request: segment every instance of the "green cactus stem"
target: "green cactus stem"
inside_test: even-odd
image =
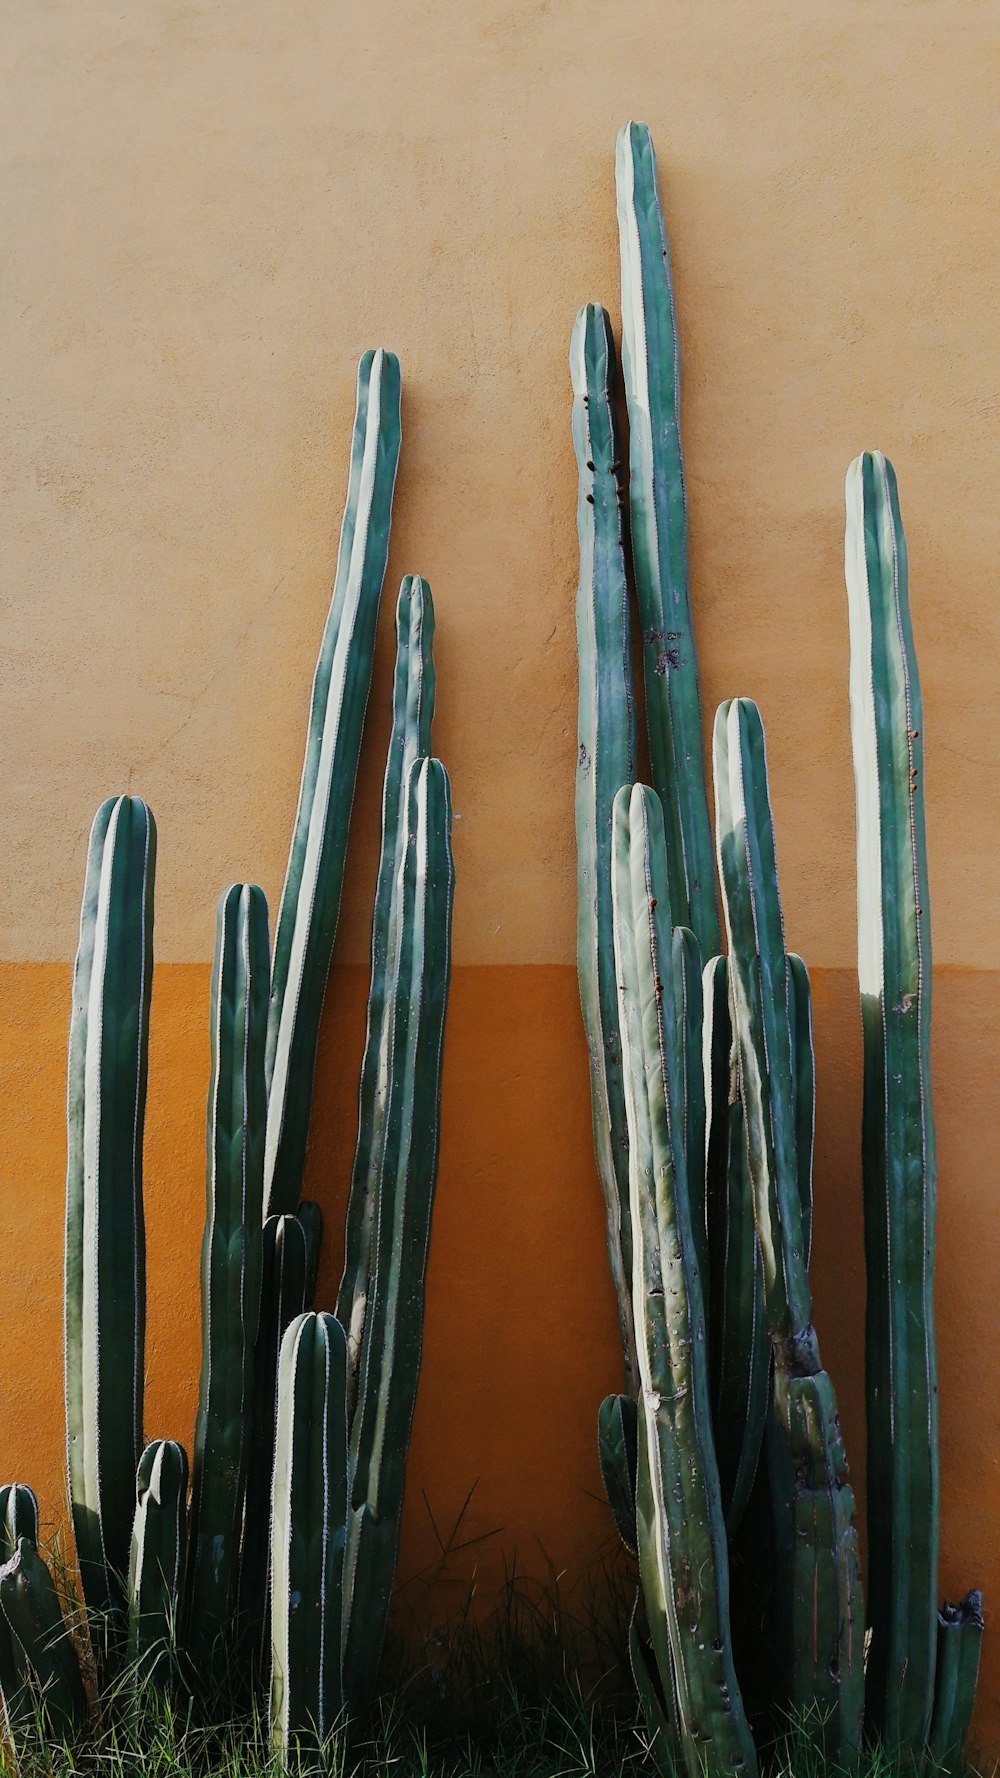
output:
[[[862,1608],[854,1509],[832,1383],[821,1367],[807,1274],[808,1222],[798,1153],[804,1125],[796,1082],[798,1028],[795,974],[786,950],[768,786],[763,726],[755,705],[739,698],[720,706],[715,723],[715,783],[719,858],[729,949],[729,984],[749,1166],[763,1274],[763,1293],[775,1364],[774,1413],[787,1453],[794,1535],[789,1692],[793,1708],[815,1708],[830,1755],[851,1765],[860,1746],[863,1697]]]
[[[91,1634],[100,1653],[105,1613],[113,1640],[124,1613],[136,1468],[142,1447],[145,1316],[145,1243],[143,1213],[142,1158],[147,1076],[156,837],[152,814],[142,800],[123,796],[103,803],[91,831],[74,976],[68,1069],[65,1318],[65,1371],[69,1488],[83,1593],[91,1618]]]
[[[22,1727],[31,1722],[34,1716],[25,1659],[20,1644],[0,1609],[0,1700],[3,1706],[3,1718],[10,1736],[14,1737]],[[38,1538],[38,1502],[33,1490],[25,1484],[8,1484],[0,1488],[0,1568],[12,1558],[22,1536],[36,1549]]]
[[[699,682],[688,582],[687,517],[679,416],[679,351],[667,236],[659,197],[656,159],[648,127],[632,121],[619,132],[616,153],[616,182],[621,264],[623,377],[629,417],[629,500],[633,562],[641,625],[647,721],[653,782],[663,807],[672,924],[692,928],[706,957],[721,949],[711,827],[706,792]]]
[[[672,959],[678,1077],[683,1084],[684,1129],[683,1136],[686,1176],[692,1231],[704,1305],[709,1282],[707,1228],[706,1176],[707,1101],[703,1061],[704,998],[702,960],[698,941],[689,929],[678,925],[673,932]]]
[[[271,1623],[272,1667],[270,1708],[272,1743],[284,1770],[311,1770],[321,1762],[327,1743],[340,1724],[343,1715],[342,1606],[345,1533],[348,1504],[346,1397],[347,1353],[345,1332],[332,1315],[307,1313],[293,1320],[282,1341],[279,1366],[271,1547]]]
[[[728,1555],[711,1424],[703,1303],[687,1182],[684,1083],[676,1026],[663,816],[658,797],[642,785],[619,790],[613,810],[613,927],[627,1108],[634,1262],[634,1303],[640,1373],[637,1512],[640,1571],[651,1640],[664,1693],[672,1683],[679,1744],[689,1778],[728,1773],[756,1774],[756,1759],[732,1658],[728,1608]]]
[[[323,1218],[320,1206],[311,1200],[302,1200],[295,1214],[304,1229],[306,1244],[306,1308],[313,1308],[317,1285],[323,1233]]]
[[[278,1359],[285,1330],[308,1308],[311,1261],[309,1229],[298,1216],[269,1217],[263,1225],[261,1252],[261,1300],[253,1367],[253,1393],[239,1590],[239,1615],[252,1649],[262,1651],[268,1614],[270,1524],[278,1377]]]
[[[619,1394],[605,1398],[599,1411],[599,1456],[604,1486],[616,1525],[623,1542],[633,1555],[638,1553],[636,1518],[636,1488],[638,1427],[636,1403],[633,1398]]]
[[[154,1675],[159,1683],[165,1678],[164,1666],[171,1663],[177,1646],[180,1591],[183,1580],[188,1533],[187,1518],[188,1458],[182,1446],[171,1440],[157,1440],[146,1446],[138,1465],[129,1573],[128,1622],[128,1653],[131,1683],[137,1687]]]
[[[87,1719],[88,1707],[76,1649],[66,1626],[53,1578],[30,1537],[20,1536],[13,1555],[0,1567],[0,1611],[20,1652],[23,1668],[39,1698],[52,1737],[58,1741],[68,1738]],[[17,1717],[23,1713],[19,1703],[13,1711]]]
[[[629,611],[617,474],[620,456],[614,401],[615,351],[609,316],[603,309],[589,304],[577,315],[570,352],[573,399],[573,436],[579,475],[578,522],[580,560],[576,612],[579,664],[578,748],[576,778],[576,829],[578,864],[577,962],[582,1009],[589,1056],[594,1145],[605,1205],[607,1246],[624,1353],[626,1394],[636,1395],[638,1380],[631,1292],[632,1242],[629,1205],[627,1137],[612,936],[611,849],[612,808],[617,791],[635,777],[635,730],[630,658]]]
[[[380,350],[364,354],[360,362],[349,484],[341,532],[333,596],[313,682],[309,728],[297,811],[275,935],[270,1016],[267,1042],[268,1114],[265,1159],[265,1200],[268,1215],[294,1212],[299,1200],[306,1148],[320,1017],[337,924],[360,745],[372,670],[377,615],[387,559],[392,500],[400,447],[400,369],[394,354]]]
[[[230,1628],[235,1603],[250,1434],[254,1352],[260,1311],[263,1169],[267,1103],[264,1061],[270,981],[267,903],[260,887],[237,883],[223,892],[218,905],[211,991],[211,1070],[207,1115],[206,1216],[201,1265],[202,1355],[199,1405],[195,1429],[191,1521],[191,1557],[188,1581],[188,1633],[191,1653],[199,1668],[219,1653]]]
[[[709,1267],[708,1308],[709,1351],[715,1444],[728,1534],[731,1543],[748,1504],[759,1460],[767,1411],[770,1369],[770,1345],[763,1306],[762,1275],[729,1009],[728,967],[725,957],[716,957],[706,965],[703,984],[703,1066],[708,1117],[706,1148],[706,1187]]]
[[[452,811],[448,775],[439,760],[427,759],[411,764],[405,786],[405,832],[398,889],[398,961],[391,1010],[388,1081],[379,1165],[370,1290],[357,1369],[356,1403],[351,1426],[351,1499],[345,1585],[345,1688],[352,1712],[363,1716],[372,1699],[383,1642],[396,1561],[408,1446],[420,1366],[426,1267],[439,1147],[442,1058],[450,974],[454,871],[451,845]]]
[[[430,754],[436,679],[433,662],[434,609],[430,586],[418,576],[406,576],[402,582],[396,608],[396,652],[392,722],[383,787],[381,845],[372,923],[371,976],[359,1096],[359,1124],[347,1216],[344,1271],[337,1302],[337,1317],[348,1331],[351,1360],[355,1364],[360,1347],[367,1299],[377,1192],[376,1178],[388,1083],[390,1020],[398,958],[397,884],[406,828],[403,796],[411,765]]]
[[[957,1604],[944,1603],[939,1613],[934,1703],[928,1745],[930,1772],[946,1778],[962,1778],[965,1771],[963,1752],[968,1737],[976,1695],[983,1630],[982,1594],[974,1589]]]
[[[936,1609],[940,1498],[936,1356],[933,1290],[936,1206],[936,1159],[931,1087],[931,937],[923,791],[923,725],[919,678],[909,610],[907,556],[894,470],[883,454],[859,455],[847,472],[845,561],[851,637],[851,723],[857,803],[858,948],[864,1055],[862,1159],[867,1281],[866,1360],[868,1447],[868,1610],[871,1635],[867,1680],[868,1721],[890,1746],[921,1754],[930,1727],[937,1635]]]

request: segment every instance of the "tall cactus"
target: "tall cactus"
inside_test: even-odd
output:
[[[111,1611],[119,1627],[125,1602],[136,1469],[142,1446],[145,1315],[145,1247],[142,1181],[142,1150],[147,1078],[156,834],[152,815],[142,800],[120,796],[101,805],[91,831],[74,977],[69,1046],[67,1131],[65,1367],[69,1488],[83,1593],[96,1635],[98,1617]]]
[[[387,560],[391,507],[400,447],[400,369],[394,354],[380,350],[364,354],[360,363],[349,485],[341,532],[333,596],[313,683],[310,720],[298,805],[275,936],[267,1052],[268,1106],[264,1188],[267,1214],[292,1213],[298,1204],[306,1147],[320,1017],[337,923],[362,730],[371,677],[378,609]]]
[[[173,1440],[157,1440],[148,1445],[139,1462],[136,1481],[136,1503],[131,1542],[128,1609],[128,1653],[131,1681],[135,1686],[155,1675],[159,1682],[165,1677],[161,1669],[177,1646],[179,1611],[188,1535],[187,1513],[188,1461],[184,1448]]]
[[[442,1058],[450,976],[454,870],[451,845],[452,813],[448,774],[437,759],[412,763],[404,788],[406,823],[398,889],[398,960],[389,1034],[389,1071],[380,1158],[367,1313],[358,1361],[350,1446],[351,1488],[345,1587],[345,1685],[352,1709],[362,1714],[370,1703],[382,1647],[396,1561],[408,1446],[421,1359],[425,1278],[439,1149]]]
[[[279,1354],[285,1330],[310,1304],[310,1241],[305,1224],[296,1216],[268,1217],[262,1229],[260,1313],[253,1362],[253,1392],[239,1588],[240,1617],[251,1644],[260,1647],[268,1609],[268,1573]]]
[[[935,1137],[931,1093],[931,967],[930,912],[922,783],[923,747],[920,686],[908,604],[907,556],[894,470],[879,452],[860,455],[847,470],[845,560],[851,636],[851,722],[857,799],[858,963],[863,1022],[864,1082],[862,1149],[867,1283],[866,1349],[869,1537],[868,1609],[871,1634],[867,1686],[869,1720],[890,1745],[922,1751],[930,1726],[934,1683],[939,1516],[938,1410],[933,1290],[936,1201]]]
[[[629,498],[633,563],[642,634],[646,708],[653,782],[662,803],[667,846],[669,896],[673,925],[692,928],[706,957],[719,952],[720,940],[711,827],[706,794],[699,679],[688,583],[686,502],[679,418],[679,351],[667,236],[659,198],[656,160],[649,129],[633,121],[620,130],[615,157],[622,286],[622,362],[629,421]]]
[[[635,736],[631,677],[629,613],[617,474],[620,454],[614,405],[615,353],[609,317],[604,310],[590,304],[577,315],[569,354],[573,394],[573,436],[579,473],[578,518],[580,561],[576,611],[579,664],[578,750],[576,776],[576,830],[578,861],[577,965],[589,1057],[594,1145],[605,1205],[607,1245],[624,1352],[626,1393],[635,1395],[638,1379],[631,1297],[632,1240],[629,1204],[627,1136],[612,935],[611,854],[612,809],[616,792],[635,777]]]
[[[749,1166],[763,1270],[764,1302],[772,1339],[775,1370],[774,1410],[788,1456],[794,1538],[791,1611],[790,1692],[794,1707],[818,1706],[831,1752],[852,1762],[860,1746],[863,1688],[861,1601],[854,1509],[832,1383],[821,1367],[807,1274],[808,1224],[799,1165],[803,1123],[796,1083],[796,990],[785,942],[768,787],[763,727],[755,705],[739,698],[720,706],[715,725],[715,785],[720,872],[730,954],[729,977]]]
[[[198,1663],[208,1660],[229,1630],[235,1600],[248,1459],[254,1352],[260,1308],[263,1171],[267,1100],[264,1062],[270,979],[267,902],[260,887],[235,883],[222,894],[218,905],[211,991],[211,1070],[207,1118],[206,1219],[202,1251],[202,1357],[199,1406],[195,1429],[188,1608],[191,1652]]]
[[[27,1684],[26,1660],[19,1642],[0,1608],[0,1700],[8,1733],[12,1738],[33,1715],[32,1703]],[[12,1559],[23,1536],[37,1549],[39,1519],[37,1498],[31,1488],[23,1484],[8,1484],[0,1488],[0,1568]]]
[[[419,576],[406,576],[401,585],[396,612],[396,652],[392,724],[383,786],[381,844],[372,923],[371,978],[359,1095],[359,1124],[347,1217],[344,1270],[337,1303],[337,1317],[348,1332],[352,1361],[357,1359],[363,1329],[377,1197],[377,1176],[388,1081],[390,1022],[398,957],[397,884],[406,831],[404,793],[411,765],[430,753],[435,694],[433,655],[434,609],[430,586]]]
[[[312,1770],[343,1714],[343,1659],[342,1602],[348,1491],[346,1403],[347,1353],[345,1332],[332,1315],[305,1313],[291,1323],[282,1341],[279,1369],[271,1547],[271,1615],[272,1637],[271,1725],[273,1747],[286,1768]]]
[[[661,806],[653,791],[637,786],[620,790],[614,804],[613,863],[614,933],[628,1123],[633,1240],[633,1289],[640,1374],[637,1509],[639,1557],[649,1628],[664,1691],[672,1690],[681,1751],[689,1776],[756,1772],[756,1759],[733,1663],[728,1616],[728,1555],[712,1432],[701,1281],[688,1186],[685,1146],[685,1087],[674,997],[666,855]]]

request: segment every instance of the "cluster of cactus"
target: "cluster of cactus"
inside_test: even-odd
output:
[[[144,801],[123,796],[102,805],[91,833],[74,982],[69,1052],[66,1247],[66,1397],[69,1491],[85,1614],[99,1678],[126,1672],[131,1686],[166,1683],[180,1660],[189,1678],[210,1675],[242,1651],[269,1686],[273,1745],[285,1764],[313,1764],[340,1723],[370,1706],[382,1651],[398,1542],[405,1467],[420,1362],[425,1274],[437,1164],[442,1051],[449,982],[453,880],[449,778],[431,752],[433,600],[421,578],[406,577],[397,602],[397,653],[372,946],[372,975],[343,1280],[335,1316],[312,1311],[323,1223],[317,1205],[300,1202],[320,1020],[338,917],[352,803],[372,668],[400,440],[399,362],[380,350],[361,359],[348,493],[332,601],[313,684],[306,759],[272,958],[264,893],[253,884],[233,884],[219,900],[211,991],[211,1069],[207,1124],[207,1208],[202,1254],[202,1366],[190,1481],[184,1447],[168,1439],[143,1445],[145,1262],[142,1167],[152,961],[156,826]],[[51,1572],[38,1552],[37,1504],[28,1488],[0,1493],[0,1683],[8,1725],[15,1733],[38,1707],[58,1734],[83,1722],[88,1708],[77,1646],[67,1627]]]
[[[694,1778],[758,1770],[748,1717],[779,1706],[809,1718],[840,1766],[855,1764],[865,1734],[938,1771],[956,1770],[973,1708],[982,1620],[979,1593],[937,1612],[938,1471],[933,1306],[935,1171],[929,1069],[930,967],[919,682],[909,620],[905,547],[892,468],[879,453],[862,455],[848,472],[846,560],[851,630],[851,706],[857,792],[859,963],[864,1035],[863,1179],[868,1285],[868,1656],[854,1508],[833,1385],[821,1363],[809,1289],[815,1076],[808,972],[785,944],[761,715],[745,698],[722,704],[714,730],[715,843],[713,852],[687,564],[687,517],[679,423],[679,354],[668,248],[649,129],[632,122],[618,136],[616,167],[621,256],[623,377],[629,425],[628,522],[639,621],[652,789],[633,782],[638,776],[629,579],[624,549],[613,330],[605,310],[590,305],[577,316],[570,357],[578,470],[580,696],[576,804],[579,875],[578,966],[591,1076],[594,1135],[624,1355],[625,1391],[601,1404],[598,1439],[606,1490],[622,1537],[637,1556],[641,1587],[630,1639],[636,1682],[665,1771],[679,1764]],[[766,1638],[771,1693],[748,1709],[731,1619],[731,1586],[749,1570],[740,1531],[758,1547],[766,1539],[770,1587],[754,1601],[756,1641]],[[728,956],[722,956],[715,867],[721,886]]]

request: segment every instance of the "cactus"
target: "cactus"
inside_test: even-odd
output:
[[[636,1490],[638,1426],[636,1401],[629,1396],[618,1394],[605,1398],[599,1411],[599,1456],[603,1482],[619,1534],[626,1547],[634,1554],[638,1554],[638,1536],[636,1522]]]
[[[576,611],[579,658],[579,699],[576,811],[578,866],[577,960],[581,1002],[589,1055],[594,1143],[606,1214],[606,1237],[624,1356],[626,1393],[635,1395],[638,1381],[631,1294],[632,1240],[630,1221],[626,1124],[612,936],[611,853],[612,808],[616,793],[635,776],[635,741],[630,659],[629,614],[617,476],[620,455],[614,404],[615,356],[610,321],[605,310],[591,305],[579,311],[573,331],[570,360],[573,395],[573,436],[579,472],[578,521],[580,564]]]
[[[938,1628],[934,1703],[928,1743],[930,1770],[947,1778],[961,1778],[965,1770],[962,1756],[970,1725],[976,1692],[983,1630],[982,1594],[974,1589],[955,1605],[945,1602],[938,1615]]]
[[[642,636],[646,707],[653,783],[662,803],[666,836],[671,922],[693,930],[706,957],[720,949],[711,825],[706,795],[699,682],[688,585],[686,502],[679,419],[679,353],[667,237],[659,197],[656,159],[648,127],[632,121],[619,132],[616,151],[616,182],[621,265],[623,377],[629,418],[629,500],[633,564]]]
[[[869,1556],[868,1609],[871,1634],[867,1687],[868,1719],[890,1745],[921,1752],[930,1726],[934,1680],[940,1483],[933,1287],[936,1198],[936,1164],[930,1069],[931,967],[930,914],[922,785],[923,748],[920,688],[909,613],[906,547],[893,468],[881,453],[864,453],[847,470],[845,559],[851,638],[851,722],[857,802],[859,977],[864,1042],[863,1175],[867,1283],[866,1350]]]
[[[363,1714],[371,1700],[384,1637],[397,1551],[407,1452],[420,1365],[426,1267],[439,1146],[441,1069],[450,974],[454,871],[451,846],[452,811],[448,775],[439,760],[427,759],[411,764],[404,788],[405,830],[397,890],[398,958],[389,1029],[389,1064],[363,1339],[357,1361],[356,1396],[350,1439],[351,1486],[345,1585],[345,1687],[353,1711]]]
[[[721,956],[708,961],[704,974],[703,1064],[708,1117],[706,1146],[709,1348],[715,1443],[728,1533],[731,1540],[746,1509],[757,1468],[767,1412],[771,1353],[762,1301],[762,1275],[731,1031],[727,961]]]
[[[687,1773],[756,1773],[756,1759],[733,1663],[728,1616],[728,1558],[711,1424],[703,1303],[685,1157],[685,1082],[677,1033],[662,810],[653,791],[637,786],[620,790],[614,804],[613,859],[614,935],[628,1124],[634,1261],[633,1290],[640,1373],[637,1504],[639,1561],[651,1638],[664,1693],[672,1677],[675,1715]]]
[[[291,1323],[282,1340],[279,1368],[271,1546],[271,1726],[273,1746],[284,1766],[308,1770],[318,1761],[343,1712],[342,1602],[348,1490],[346,1401],[347,1351],[345,1332],[332,1315],[305,1313]]]
[[[142,1184],[142,1152],[147,1073],[156,834],[151,812],[140,799],[121,797],[102,804],[91,831],[74,977],[68,1063],[65,1365],[69,1488],[84,1597],[96,1632],[98,1617],[110,1612],[112,1640],[124,1609],[136,1469],[142,1445],[145,1314],[145,1249]]]
[[[386,1099],[389,1051],[389,1023],[398,957],[397,884],[406,828],[403,798],[410,766],[430,753],[435,691],[433,658],[434,610],[430,586],[418,576],[406,576],[401,585],[396,612],[396,653],[392,724],[383,786],[381,844],[372,923],[371,978],[359,1095],[359,1124],[347,1217],[344,1270],[337,1303],[337,1317],[348,1332],[352,1362],[356,1362],[363,1328],[377,1190],[376,1177]]]
[[[0,1611],[20,1652],[24,1675],[29,1675],[41,1696],[42,1709],[52,1734],[58,1741],[66,1738],[86,1720],[88,1708],[77,1652],[63,1619],[59,1598],[50,1572],[29,1536],[19,1537],[13,1554],[0,1569]],[[20,1718],[21,1705],[11,1713]]]
[[[248,1459],[254,1352],[260,1308],[263,1165],[267,1102],[264,1065],[270,979],[267,904],[259,887],[236,883],[222,894],[218,906],[211,990],[211,1068],[207,1122],[206,1218],[201,1267],[202,1355],[199,1407],[195,1427],[188,1604],[191,1653],[200,1664],[213,1655],[229,1627],[235,1600]]]
[[[387,560],[390,514],[400,447],[400,372],[397,357],[381,350],[364,354],[360,364],[350,475],[332,601],[314,678],[308,736],[297,811],[275,935],[267,1051],[268,1105],[264,1186],[267,1215],[294,1212],[299,1200],[306,1147],[320,1017],[337,923],[362,729],[371,678],[377,615]]]
[[[289,1325],[306,1310],[309,1301],[310,1241],[306,1224],[296,1216],[268,1217],[262,1229],[260,1312],[253,1364],[253,1393],[239,1589],[240,1616],[252,1644],[262,1639],[268,1607],[268,1569],[279,1355],[283,1336]]]
[[[25,1683],[27,1676],[23,1651],[0,1609],[0,1699],[8,1732],[13,1736],[33,1715],[30,1693]],[[0,1488],[0,1568],[12,1558],[22,1536],[37,1549],[39,1516],[37,1498],[31,1488],[22,1484],[8,1484]]]
[[[790,1463],[794,1552],[790,1691],[793,1707],[818,1706],[830,1752],[852,1762],[860,1746],[863,1682],[861,1602],[854,1510],[832,1384],[820,1364],[807,1273],[808,1226],[798,1152],[804,1123],[796,1083],[798,997],[785,943],[768,788],[763,727],[755,705],[740,698],[720,705],[715,727],[715,781],[719,859],[730,953],[729,980],[749,1166],[763,1270],[763,1292],[775,1363],[774,1412]]]
[[[147,1446],[140,1459],[136,1480],[136,1504],[132,1530],[128,1598],[128,1653],[131,1681],[134,1686],[158,1671],[176,1646],[180,1595],[188,1537],[187,1511],[188,1461],[183,1446],[171,1440],[156,1440]]]
[[[323,1231],[323,1218],[320,1206],[312,1200],[302,1200],[295,1214],[304,1231],[306,1246],[305,1308],[312,1308],[317,1286]]]

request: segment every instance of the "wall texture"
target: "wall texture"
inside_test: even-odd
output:
[[[789,936],[814,969],[819,1060],[817,1316],[859,1481],[862,1472],[858,1014],[854,974],[853,810],[842,555],[842,473],[859,448],[884,448],[900,473],[924,691],[937,998],[935,1052],[941,1179],[939,1286],[944,1487],[943,1593],[979,1583],[1000,1602],[995,1033],[1000,992],[1000,900],[989,892],[1000,829],[995,566],[1000,550],[997,9],[992,0],[713,0],[470,0],[469,4],[233,0],[15,1],[5,16],[0,371],[7,407],[0,562],[0,1121],[0,1470],[36,1481],[51,1521],[61,1515],[61,1217],[65,1035],[86,833],[100,798],[124,788],[148,797],[159,820],[160,856],[147,1173],[151,1293],[148,1433],[189,1437],[194,1412],[208,990],[214,899],[230,878],[257,878],[276,904],[294,806],[312,667],[331,580],[359,351],[390,344],[404,363],[404,447],[383,631],[320,1074],[310,1187],[330,1211],[329,1288],[351,1140],[390,675],[391,591],[408,569],[430,577],[438,606],[439,750],[453,771],[459,887],[443,1157],[401,1573],[404,1605],[427,1617],[462,1596],[474,1566],[484,1599],[514,1550],[527,1573],[581,1569],[608,1533],[595,1461],[595,1404],[618,1375],[574,976],[575,503],[566,355],[574,309],[589,298],[617,305],[612,143],[620,121],[645,117],[658,145],[681,311],[693,574],[707,716],[723,694],[752,693],[766,715]],[[1000,1640],[987,1637],[979,1738],[1000,1749]],[[437,1548],[475,1483],[459,1537],[482,1539],[441,1568]]]

